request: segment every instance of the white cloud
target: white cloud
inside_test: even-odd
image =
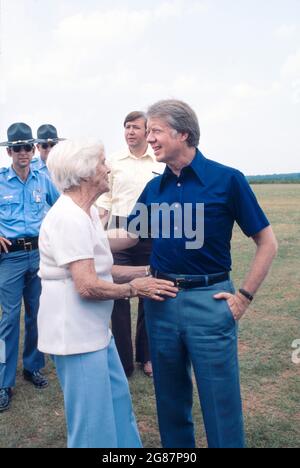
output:
[[[298,79],[293,81],[292,84],[292,100],[294,104],[300,104],[300,78]]]
[[[67,84],[68,91],[77,90],[82,86],[87,92],[97,88],[109,90],[114,86],[119,87],[126,87],[135,85],[137,73],[133,70],[140,68],[149,74],[149,62],[150,56],[137,56],[137,51],[145,44],[149,43],[153,29],[166,20],[179,20],[194,11],[200,11],[204,3],[200,1],[191,1],[187,7],[183,0],[161,2],[156,6],[138,9],[123,8],[107,10],[100,9],[63,18],[51,32],[51,36],[46,53],[42,50],[38,54],[39,48],[43,49],[44,44],[36,43],[36,52],[27,54],[19,54],[18,59],[13,56],[6,56],[5,79],[11,89],[18,87],[21,79],[23,88],[38,90],[44,82],[44,87],[55,88],[63,91]],[[174,94],[185,86],[187,90],[192,84],[190,77],[175,77],[174,89],[168,91]],[[7,51],[16,46],[18,42],[7,36]],[[170,81],[166,81],[167,89]]]
[[[295,53],[290,55],[285,62],[282,68],[282,76],[285,78],[293,78],[297,79],[300,78],[300,50],[299,50]]]
[[[277,29],[275,32],[277,37],[281,38],[282,39],[289,39],[294,37],[297,30],[297,29],[296,25],[291,25],[293,24],[287,25],[288,24],[284,24],[277,28]]]
[[[153,12],[153,17],[161,19],[170,19],[184,15],[195,14],[200,13],[205,11],[208,7],[206,2],[202,0],[188,1],[184,0],[173,0],[171,1],[167,1],[163,2],[156,7]]]
[[[159,20],[171,20],[187,14],[204,9],[204,5],[203,1],[189,1],[188,5],[184,0],[174,0],[160,3],[152,8],[147,2],[147,8],[136,9],[122,8],[107,10],[100,9],[90,13],[73,15],[62,20],[54,32],[54,37],[59,44],[68,44],[68,47],[76,47],[91,54],[95,48],[122,42],[127,43],[138,38],[144,32],[152,26]]]
[[[183,5],[182,1],[174,1],[172,2],[164,2],[160,5],[154,10],[154,16],[157,18],[162,19],[166,19],[174,17],[178,17],[182,12]]]
[[[281,72],[282,80],[285,86],[289,93],[290,101],[295,105],[300,104],[300,49],[295,53],[290,55],[285,62],[282,67]]]
[[[64,19],[59,25],[57,29],[54,33],[55,40],[62,45],[67,43],[68,47],[79,47],[79,51],[91,54],[98,47],[103,48],[106,44],[118,43],[119,41],[128,42],[142,33],[149,25],[151,18],[150,12],[146,10],[135,11],[131,11],[124,9],[118,9],[104,12],[100,10],[89,14],[78,14]]]
[[[109,151],[115,151],[123,142],[122,124],[124,115],[132,109],[145,109],[154,101],[165,98],[178,98],[190,103],[198,115],[203,136],[201,143],[214,155],[232,155],[232,165],[240,166],[240,149],[248,137],[249,121],[253,122],[252,134],[257,133],[258,119],[261,130],[256,146],[262,148],[264,140],[269,142],[274,167],[279,147],[289,145],[289,159],[298,159],[299,149],[298,127],[292,123],[298,121],[300,96],[300,50],[291,49],[291,41],[274,39],[274,24],[281,25],[276,32],[278,38],[294,39],[300,30],[299,17],[284,4],[281,11],[285,13],[269,20],[269,10],[264,24],[264,10],[251,6],[254,0],[244,0],[251,8],[243,8],[234,0],[223,2],[216,0],[127,0],[84,0],[25,0],[0,0],[3,6],[2,37],[3,41],[0,92],[0,141],[4,140],[7,126],[14,121],[27,121],[34,130],[43,122],[52,122],[64,137],[99,135],[104,141]],[[249,167],[256,164],[248,144],[244,151],[244,160],[249,162]],[[257,152],[258,165],[251,172],[259,172],[261,158]],[[281,139],[279,131],[287,132]],[[282,57],[288,58],[282,65]]]
[[[278,93],[281,88],[280,82],[274,82],[266,88],[264,88],[247,83],[242,83],[235,85],[232,89],[232,95],[237,98],[244,99],[253,99],[260,98],[274,94]]]

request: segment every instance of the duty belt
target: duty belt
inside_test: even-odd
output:
[[[24,251],[30,251],[38,249],[38,237],[22,237],[24,238],[11,239],[7,239],[11,242],[12,246],[7,246],[9,252]]]

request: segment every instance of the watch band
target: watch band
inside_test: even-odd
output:
[[[240,288],[239,291],[240,295],[241,294],[249,300],[250,302],[253,301],[254,297],[254,296],[244,289],[242,288]]]

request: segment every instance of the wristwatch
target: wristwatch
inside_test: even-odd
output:
[[[242,288],[240,288],[239,291],[239,293],[243,295],[245,297],[251,302],[254,298],[254,296],[244,289]]]

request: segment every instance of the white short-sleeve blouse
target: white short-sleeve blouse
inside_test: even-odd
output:
[[[88,300],[82,299],[76,290],[69,269],[69,263],[84,259],[93,259],[97,275],[101,279],[112,282],[111,272],[113,261],[107,237],[100,220],[96,208],[91,207],[91,217],[66,195],[62,195],[46,216],[41,227],[39,240],[40,256],[40,269],[39,274],[42,281],[42,291],[38,316],[38,349],[43,352],[58,355],[66,355],[97,351],[104,348],[109,344],[111,337],[109,326],[113,304],[113,301]]]

